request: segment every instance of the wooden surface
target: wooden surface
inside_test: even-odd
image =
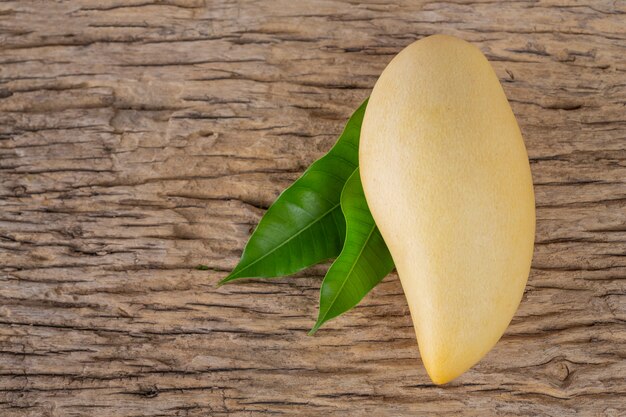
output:
[[[601,0],[486,2],[458,1],[350,2],[166,0],[62,1],[0,1],[0,416],[341,416],[494,415],[626,416],[626,2]],[[537,237],[532,271],[521,307],[502,340],[476,367],[446,387],[432,386],[422,366],[398,276],[392,274],[357,308],[311,337],[306,335],[316,316],[318,291],[326,266],[318,266],[294,278],[248,282],[216,288],[215,282],[234,266],[252,229],[278,193],[333,144],[349,114],[366,97],[390,58],[411,42],[431,33],[455,34],[477,44],[492,62],[521,125],[531,160],[537,203]],[[210,266],[209,272],[193,269],[199,262]]]

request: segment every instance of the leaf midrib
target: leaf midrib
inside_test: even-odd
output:
[[[373,233],[376,227],[375,223],[371,228],[370,232],[369,232],[367,237],[364,241],[364,243],[361,247],[358,254],[355,258],[355,261],[353,262],[351,267],[340,287],[328,308],[326,310],[323,316],[317,321],[322,322],[325,321],[326,317],[334,305],[336,301],[339,296],[352,273],[365,248]]]
[[[285,245],[298,236],[306,230],[311,227],[316,223],[320,221],[327,216],[333,211],[339,207],[340,207],[340,203],[337,204],[320,216],[316,218],[295,234],[280,244],[264,255],[258,258],[238,271],[234,271],[227,279],[232,278],[238,275],[242,272],[248,269],[276,251]]]

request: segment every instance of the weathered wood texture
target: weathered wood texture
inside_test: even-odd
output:
[[[626,414],[626,7],[625,1],[440,1],[356,2],[149,0],[79,1],[0,1],[0,416],[254,416],[267,414],[291,416],[538,415],[567,416],[622,416]],[[217,288],[214,283],[235,265],[251,230],[278,193],[332,145],[349,114],[365,98],[390,58],[413,40],[438,32],[458,35],[478,45],[493,62],[525,135],[536,189],[538,225],[532,273],[522,305],[505,336],[480,364],[445,388],[431,385],[422,367],[407,307],[396,275],[390,275],[358,308],[325,327],[314,337],[305,336],[316,315],[318,291],[326,266],[315,267],[296,278],[249,282]],[[210,265],[210,272],[193,269],[198,263]]]

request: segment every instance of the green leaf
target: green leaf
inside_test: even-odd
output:
[[[283,192],[268,210],[253,233],[243,252],[240,262],[230,274],[219,283],[220,285],[239,278],[263,277],[267,278],[288,275],[327,259],[335,257],[340,253],[345,235],[345,222],[340,206],[341,193],[346,181],[358,166],[358,149],[361,126],[367,99],[352,115],[338,141],[327,154],[312,164],[298,180]]]
[[[200,264],[195,267],[196,271],[197,270],[205,271],[211,269],[206,265]]]
[[[351,309],[394,268],[394,263],[390,253],[379,231],[369,210],[363,191],[358,167],[345,184],[341,197],[341,207],[345,216],[347,225],[346,238],[342,252],[329,269],[323,281],[320,293],[320,309],[317,322],[309,334],[314,334],[323,323]]]

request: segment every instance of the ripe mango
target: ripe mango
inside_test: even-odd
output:
[[[498,341],[509,324],[521,300],[529,273],[533,251],[535,227],[535,206],[531,173],[526,149],[516,120],[494,70],[479,49],[456,37],[436,35],[415,42],[404,49],[390,62],[376,83],[368,103],[361,131],[359,158],[363,187],[370,210],[392,254],[410,310],[423,362],[433,383],[443,384],[457,377],[479,361]]]

